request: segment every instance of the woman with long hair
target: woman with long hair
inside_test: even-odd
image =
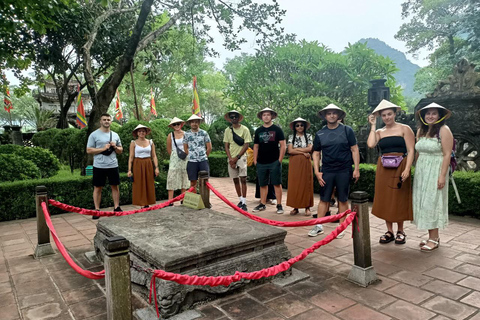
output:
[[[311,159],[311,154],[313,142],[312,136],[306,132],[310,127],[310,123],[303,118],[297,118],[290,123],[293,134],[289,135],[287,145],[287,150],[289,154],[288,188],[286,205],[294,208],[289,214],[294,215],[299,213],[299,208],[305,208],[305,215],[310,217],[311,213],[310,209],[313,205],[313,171]]]
[[[190,185],[186,169],[188,158],[180,159],[177,152],[177,148],[183,152],[184,152],[183,138],[185,133],[182,128],[185,123],[184,121],[176,117],[174,117],[168,126],[174,130],[167,137],[167,151],[170,156],[169,168],[167,176],[167,182],[166,187],[168,191],[168,199],[172,199],[174,195],[174,191],[180,189],[183,194]]]
[[[382,100],[372,113],[368,118],[371,128],[367,141],[368,148],[375,148],[378,144],[381,156],[378,159],[375,180],[375,188],[374,201],[372,209],[372,214],[386,221],[387,232],[380,237],[379,243],[385,244],[393,241],[397,244],[405,244],[406,240],[406,235],[404,231],[404,221],[409,221],[413,220],[412,202],[412,192],[410,172],[414,157],[415,137],[412,129],[408,126],[395,121],[396,113],[400,111],[400,107],[386,100]],[[376,117],[381,117],[385,125],[383,128],[376,130]],[[393,223],[397,223],[398,229],[394,236]]]
[[[439,228],[444,229],[448,223],[448,180],[449,168],[453,144],[453,136],[451,131],[445,122],[452,114],[449,110],[435,103],[431,103],[417,112],[416,115],[418,121],[417,142],[415,146],[417,154],[417,159],[415,169],[415,176],[413,184],[413,214],[414,218],[413,223],[420,229],[428,229],[429,235],[428,240],[421,241],[420,248],[422,252],[430,252],[438,248],[440,244],[439,232]]]
[[[140,124],[133,130],[132,135],[138,139],[131,141],[129,152],[130,150],[127,177],[133,177],[132,196],[132,204],[145,207],[156,203],[154,177],[159,176],[158,160],[155,151],[155,146],[152,140],[145,139],[151,133],[151,129],[143,125]]]

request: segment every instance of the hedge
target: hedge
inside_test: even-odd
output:
[[[14,154],[32,162],[37,166],[40,172],[40,177],[45,178],[51,177],[57,174],[60,168],[60,163],[56,156],[46,149],[35,147],[26,147],[10,144],[5,145],[0,145],[0,154]],[[20,164],[15,166],[15,170],[20,170]],[[1,168],[0,170],[6,170],[6,168]]]
[[[35,200],[35,187],[42,185],[47,186],[48,197],[67,204],[88,209],[93,209],[93,195],[92,177],[78,176],[73,177],[68,177],[30,180],[0,183],[0,200],[0,221],[4,221],[30,218],[36,216]],[[120,193],[120,205],[131,204],[132,186],[125,174],[121,174]],[[166,172],[161,172],[159,176],[155,179],[155,184],[156,200],[169,198],[165,188],[166,184]],[[110,187],[108,185],[103,189],[101,207],[109,207],[113,206]],[[64,211],[51,206],[48,208],[52,214],[64,213]]]
[[[477,208],[477,198],[480,193],[480,172],[468,172],[458,171],[454,173],[454,179],[460,195],[461,200],[461,204],[458,204],[452,184],[449,185],[449,212],[458,215],[468,215],[480,218],[480,209]],[[360,164],[360,178],[357,183],[351,183],[351,192],[356,191],[364,191],[368,193],[370,202],[373,198],[375,191],[375,179],[376,165],[372,164]],[[212,153],[209,157],[210,168],[212,177],[228,177],[228,173],[227,162],[225,153]],[[287,189],[288,183],[288,159],[282,160],[282,177],[283,187]],[[248,181],[255,182],[256,176],[256,168],[253,166],[248,168]],[[314,192],[318,194],[320,190],[320,186],[314,176]],[[414,180],[414,170],[412,170],[412,177]]]
[[[40,178],[41,176],[40,171],[36,165],[31,161],[17,155],[13,154],[0,154],[0,162],[2,165],[0,169],[0,181],[11,181],[33,179]],[[5,198],[1,198],[3,202]]]

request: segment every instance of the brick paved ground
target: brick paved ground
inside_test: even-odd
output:
[[[379,319],[465,319],[480,320],[480,249],[478,241],[480,237],[480,221],[467,218],[453,217],[447,229],[441,233],[441,247],[433,253],[421,253],[418,248],[419,241],[426,238],[427,233],[417,231],[414,225],[406,225],[407,245],[378,244],[378,237],[386,231],[382,221],[371,216],[370,224],[371,228],[373,264],[381,282],[364,289],[346,281],[353,259],[350,227],[345,237],[321,248],[294,267],[312,276],[309,280],[284,288],[267,284],[196,308],[205,316],[200,319],[233,319],[237,320],[258,319],[270,320],[279,319],[342,319],[346,320]],[[59,254],[36,260],[32,256],[36,243],[36,219],[0,223],[0,320],[29,319],[106,319],[105,310],[104,281],[89,280],[75,273],[65,262]],[[96,229],[95,221],[77,214],[65,214],[52,217],[60,238],[79,264],[93,271],[101,270],[103,266],[90,264],[83,256],[85,252],[93,250],[92,242]],[[309,227],[296,228],[285,228],[288,232],[286,242],[292,254],[297,254],[326,235],[310,238],[306,236]],[[227,178],[212,178],[211,183],[222,193],[234,202],[238,202],[231,180]],[[260,215],[270,219],[291,221],[309,218],[299,215],[293,217],[287,214],[291,208],[286,208],[285,215],[276,215],[274,206],[270,205]],[[213,209],[228,214],[239,215],[213,195],[212,196]],[[249,184],[248,206],[250,210],[258,203],[253,197],[254,185]],[[134,300],[135,308],[144,306],[143,302]],[[326,233],[334,229],[334,223],[326,226]],[[126,205],[123,210],[134,208]],[[286,191],[282,202],[286,202]]]

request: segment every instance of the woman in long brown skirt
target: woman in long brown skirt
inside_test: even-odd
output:
[[[156,203],[154,180],[155,177],[159,175],[158,160],[155,151],[155,146],[152,140],[146,139],[146,136],[151,133],[150,128],[140,124],[133,130],[132,135],[138,139],[131,142],[130,147],[130,152],[128,166],[128,177],[133,177],[132,196],[132,204],[140,206],[145,208]]]
[[[294,215],[299,213],[299,208],[305,208],[305,216],[311,215],[310,207],[313,207],[313,172],[310,153],[312,149],[313,140],[311,135],[306,133],[310,126],[309,122],[302,118],[298,118],[290,123],[290,127],[294,133],[288,137],[289,168],[288,176],[287,205],[294,208],[289,214]]]
[[[380,218],[385,220],[387,229],[386,233],[380,237],[379,242],[383,244],[393,241],[397,244],[404,244],[406,241],[406,235],[403,228],[404,221],[413,221],[412,188],[410,172],[414,157],[414,153],[415,137],[412,129],[409,126],[395,122],[396,113],[401,109],[398,106],[386,100],[382,101],[368,118],[371,128],[367,141],[368,147],[373,148],[378,145],[380,150],[381,156],[378,158],[375,182],[375,190],[374,201],[372,209],[372,214]],[[385,125],[382,129],[375,130],[377,116],[381,116]],[[397,223],[398,228],[396,234],[394,234],[393,227],[393,223]]]

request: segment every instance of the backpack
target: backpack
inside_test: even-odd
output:
[[[455,139],[453,139],[453,144],[450,161],[450,176],[455,171],[458,165],[456,157],[456,150],[457,140]]]
[[[247,156],[247,166],[249,167],[253,165],[254,163],[254,154],[253,150],[249,147],[246,152]]]

